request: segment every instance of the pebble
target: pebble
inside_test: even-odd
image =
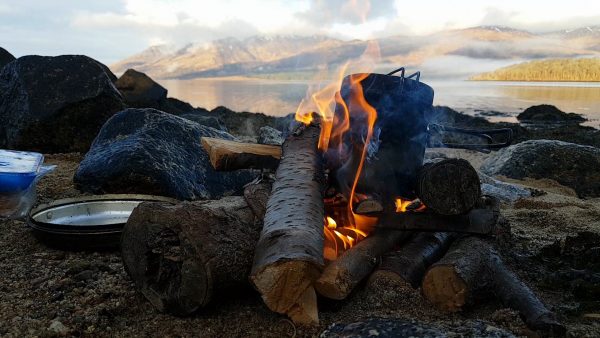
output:
[[[51,331],[55,333],[63,336],[67,334],[68,332],[68,328],[61,322],[57,320],[53,320],[48,328]]]

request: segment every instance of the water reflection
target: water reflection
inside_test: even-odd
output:
[[[477,114],[478,110],[490,110],[510,113],[509,117],[494,117],[493,120],[515,121],[514,116],[529,106],[545,103],[555,105],[564,111],[580,113],[591,120],[585,124],[600,127],[600,83],[547,83],[497,82],[442,81],[438,80],[429,81],[423,79],[435,89],[435,105],[446,105],[471,114]],[[262,112],[269,115],[282,116],[294,112],[305,93],[310,81],[290,81],[247,79],[202,79],[188,80],[163,80],[159,82],[169,90],[169,96],[189,102],[193,105],[211,109],[221,104],[237,111]]]

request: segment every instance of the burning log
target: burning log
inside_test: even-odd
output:
[[[161,203],[143,203],[134,210],[123,231],[121,247],[125,269],[143,295],[160,311],[178,315],[187,315],[208,304],[215,292],[246,283],[252,262],[252,256],[259,237],[262,222],[260,206],[266,204],[267,195],[251,191],[270,191],[270,183],[261,183],[246,187],[245,197],[235,196],[209,201],[184,202],[176,205]]]
[[[367,198],[357,203],[355,210],[354,208],[355,213],[362,215],[375,214],[382,212],[384,209],[383,204],[378,200],[374,198]]]
[[[320,131],[318,126],[312,124],[307,126],[302,126],[283,143],[283,155],[277,171],[272,193],[268,201],[263,230],[256,248],[250,279],[262,296],[264,302],[272,311],[289,315],[294,322],[302,324],[318,324],[318,315],[316,304],[316,295],[311,286],[320,274],[323,264],[323,236],[324,208],[323,195],[325,184],[321,155],[317,148]]]
[[[247,169],[251,168],[258,169],[268,169],[275,170],[278,166],[281,155],[281,147],[277,146],[237,142],[223,139],[202,137],[201,141],[204,148],[208,153],[212,166],[218,171],[230,171],[240,169]]]
[[[391,250],[409,235],[405,232],[382,229],[379,229],[360,242],[350,249],[346,251],[336,260],[330,263],[325,269],[320,277],[315,284],[315,288],[319,294],[328,298],[340,300],[345,299],[357,285],[373,271],[377,265],[382,255]]]
[[[479,200],[481,195],[481,190],[479,177],[476,171],[469,162],[463,159],[443,159],[430,162],[423,165],[417,177],[416,193],[420,200],[430,209],[442,215],[457,215],[466,213],[474,207]]]
[[[490,291],[500,299],[505,305],[518,311],[529,328],[553,336],[565,336],[565,327],[558,322],[554,313],[548,310],[529,288],[512,272],[504,265],[499,255],[491,245],[477,237],[467,237],[454,243],[447,254],[427,271],[422,284],[422,289],[425,296],[430,302],[443,311],[455,312],[460,310],[466,305],[472,303],[476,297]]]
[[[442,257],[452,242],[457,237],[457,233],[439,232],[433,233],[419,233],[410,241],[397,250],[383,255],[380,267],[370,276],[370,281],[374,281],[383,276],[389,280],[396,280],[401,283],[405,284],[409,284],[414,288],[418,288],[428,267]]]
[[[445,216],[434,213],[429,210],[422,212],[413,212],[393,213],[389,212],[383,215],[382,219],[379,226],[383,228],[392,229],[402,231],[435,231],[456,232],[488,235],[493,234],[497,231],[497,225],[500,214],[499,207],[499,201],[493,197],[485,196],[479,202],[477,206],[466,214],[462,215]]]

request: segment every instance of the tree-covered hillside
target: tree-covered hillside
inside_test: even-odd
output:
[[[600,81],[600,58],[580,58],[578,59],[553,59],[534,61],[518,64],[502,68],[492,72],[484,73],[471,77],[471,80],[496,81],[567,81],[590,82],[596,82]]]

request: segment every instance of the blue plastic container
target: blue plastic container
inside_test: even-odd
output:
[[[23,192],[28,189],[35,180],[38,175],[41,165],[44,159],[43,155],[39,153],[7,150],[0,150],[0,193],[2,194]]]

